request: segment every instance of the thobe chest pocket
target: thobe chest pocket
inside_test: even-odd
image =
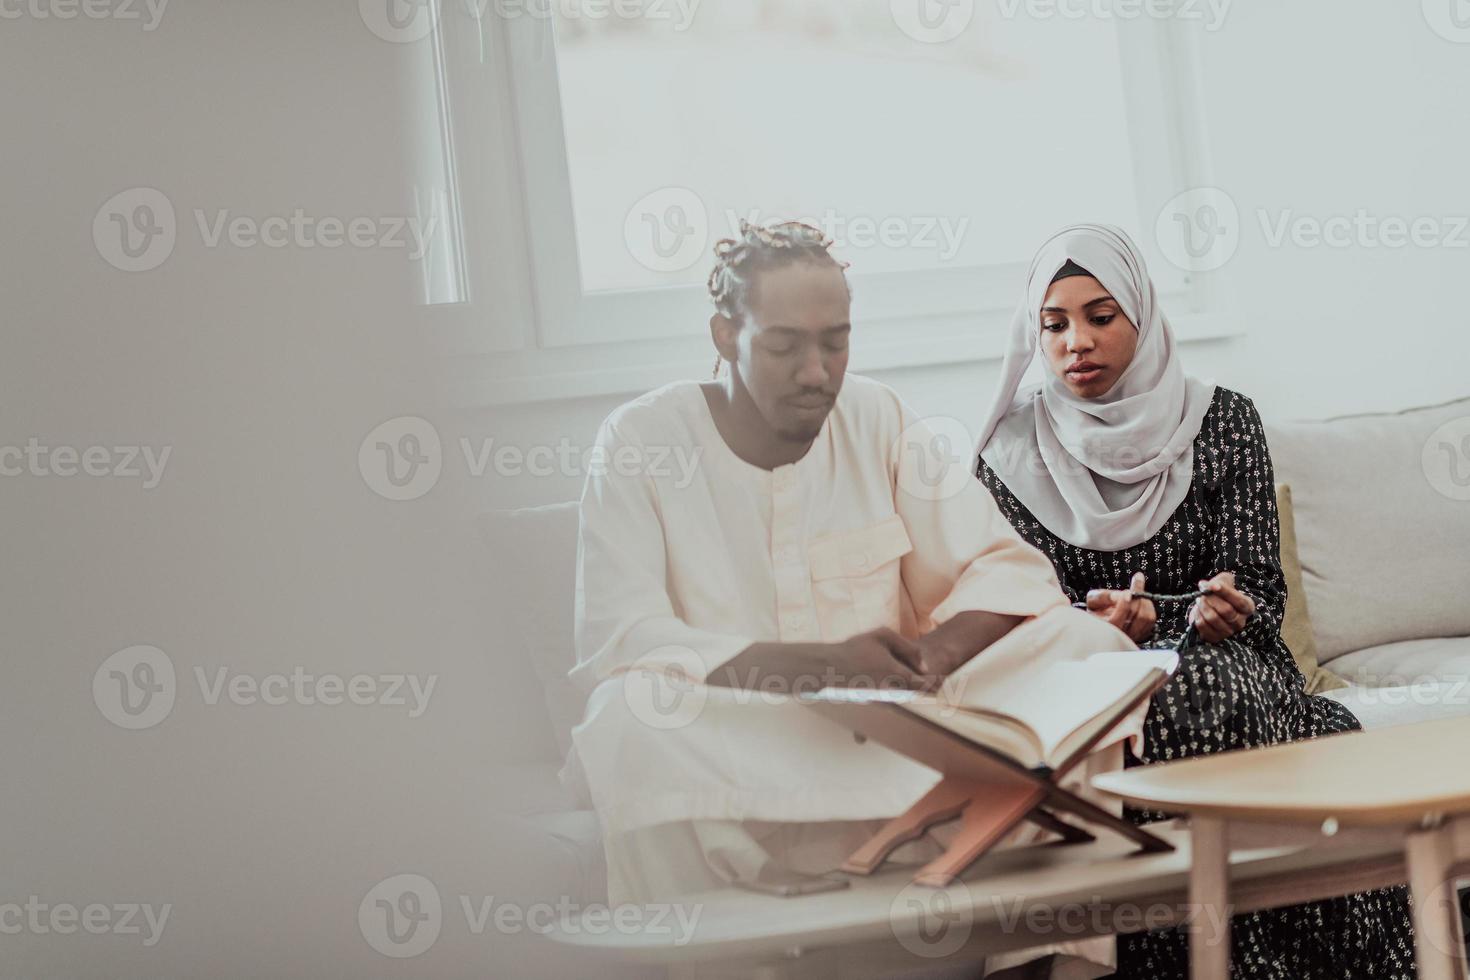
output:
[[[809,543],[808,554],[814,598],[823,626],[824,639],[831,641],[883,626],[898,628],[900,624],[902,583],[899,560],[914,549],[901,517],[895,514],[875,525],[821,537]]]

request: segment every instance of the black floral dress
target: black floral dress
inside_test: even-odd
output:
[[[1287,591],[1279,560],[1279,529],[1272,464],[1258,414],[1249,398],[1218,387],[1194,444],[1194,476],[1187,496],[1160,531],[1138,546],[1115,552],[1095,551],[1071,545],[1044,529],[983,461],[977,474],[1020,535],[1048,555],[1070,600],[1080,603],[1091,588],[1126,589],[1134,572],[1144,572],[1149,592],[1184,594],[1221,571],[1234,571],[1238,589],[1255,599],[1256,612],[1241,631],[1218,645],[1196,643],[1183,652],[1177,674],[1152,702],[1145,723],[1145,758],[1127,757],[1128,766],[1261,746],[1359,729],[1359,723],[1347,708],[1333,700],[1304,694],[1304,680],[1280,634]],[[1356,978],[1414,978],[1413,943],[1406,889],[1397,888],[1237,916],[1232,923],[1232,978],[1272,980],[1352,980]],[[1119,979],[1182,980],[1188,975],[1187,935],[1178,928],[1119,937]],[[1160,604],[1155,634],[1141,646],[1172,646],[1186,631],[1187,604]],[[1129,809],[1128,817],[1139,824],[1159,819],[1164,815]]]

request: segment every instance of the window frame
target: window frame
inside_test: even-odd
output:
[[[461,326],[456,351],[466,358],[463,398],[476,407],[633,393],[679,378],[707,376],[713,363],[711,343],[702,326],[711,312],[703,286],[689,285],[583,293],[552,23],[547,17],[440,17],[438,28],[473,36],[472,43],[450,37],[446,74],[455,105],[457,166],[460,176],[489,171],[491,186],[461,188],[470,315]],[[1140,208],[1137,236],[1181,342],[1237,336],[1221,310],[1226,280],[1222,271],[1185,273],[1167,261],[1150,234],[1157,214],[1178,191],[1211,185],[1200,95],[1197,36],[1174,17],[1116,22],[1135,168],[1133,189]],[[860,332],[854,336],[852,370],[863,371],[1000,359],[1024,263],[851,275]]]

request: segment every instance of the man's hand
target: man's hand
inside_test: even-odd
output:
[[[968,610],[958,613],[920,638],[918,642],[920,672],[931,679],[931,684],[937,684],[1008,633],[1023,621],[1023,617],[977,610]]]
[[[1086,597],[1087,610],[1103,619],[1127,635],[1136,643],[1140,643],[1152,636],[1157,620],[1157,610],[1152,600],[1137,597],[1132,593],[1144,591],[1146,584],[1145,576],[1140,571],[1132,576],[1129,590],[1090,590]]]
[[[889,628],[879,628],[831,645],[830,665],[835,672],[837,686],[881,688],[898,686],[913,689],[929,689],[933,682],[922,673],[921,656],[918,644]]]
[[[1206,643],[1218,643],[1242,630],[1255,610],[1255,602],[1235,587],[1235,577],[1233,572],[1226,571],[1199,583],[1199,588],[1208,593],[1195,601],[1188,614],[1188,620]]]
[[[853,636],[842,642],[759,642],[748,647],[729,661],[709,673],[706,683],[712,686],[792,694],[816,689],[811,685],[845,687],[928,689],[931,685],[920,669],[919,649],[915,643],[891,629],[882,628]]]

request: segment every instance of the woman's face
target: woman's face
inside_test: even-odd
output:
[[[1040,344],[1051,370],[1079,397],[1092,399],[1105,395],[1121,376],[1133,359],[1139,334],[1120,306],[1095,278],[1080,275],[1067,277],[1052,283],[1043,300],[1040,316],[1041,329]]]

